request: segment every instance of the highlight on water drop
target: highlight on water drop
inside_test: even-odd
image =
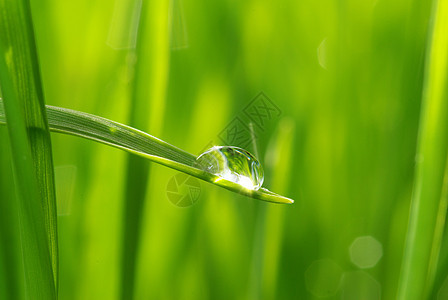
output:
[[[258,190],[262,186],[264,178],[264,173],[260,163],[252,154],[242,148],[230,146],[215,146],[200,154],[196,161],[198,166],[203,170],[240,185],[245,188],[251,190]]]

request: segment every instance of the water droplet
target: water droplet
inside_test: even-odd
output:
[[[230,146],[214,146],[200,155],[197,159],[198,166],[205,171],[212,173],[224,179],[238,184],[248,189],[254,190],[258,190],[262,185],[264,178],[263,170],[258,160],[249,152],[241,148]]]

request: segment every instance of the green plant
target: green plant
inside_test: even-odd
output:
[[[4,107],[0,137],[0,299],[85,299],[89,298],[124,299],[312,299],[325,296],[337,299],[396,299],[431,298],[448,299],[448,232],[445,217],[447,182],[446,167],[446,4],[441,1],[366,0],[279,1],[249,0],[241,2],[228,1],[50,0],[0,0],[0,53],[4,62],[0,82]],[[184,209],[170,203],[167,189],[181,168],[215,179],[195,168],[196,157],[209,142],[247,148],[263,163],[267,188],[301,201],[299,205],[273,205],[221,189],[214,184],[202,184],[196,204]],[[227,128],[233,134],[246,127],[255,141],[254,145],[228,141]],[[252,104],[260,91],[268,95],[278,110]],[[56,218],[52,191],[50,156],[54,159],[58,214]],[[54,129],[85,138],[75,138],[66,134],[52,134],[49,146],[47,122]],[[144,131],[180,147],[155,140]],[[41,129],[34,131],[33,117]]]
[[[8,116],[8,130],[11,143],[12,155],[17,194],[19,219],[20,237],[24,268],[26,269],[24,282],[28,296],[32,295],[40,299],[56,299],[58,284],[58,248],[55,192],[51,144],[44,106],[44,101],[34,35],[34,31],[31,16],[30,5],[28,1],[15,1],[1,0],[0,5],[0,78],[2,93],[5,100],[5,112]],[[14,203],[8,203],[10,213],[14,212]],[[20,277],[11,279],[21,281]]]
[[[248,189],[238,184],[205,171],[196,165],[196,156],[184,151],[150,135],[125,125],[96,116],[81,112],[58,107],[47,106],[48,123],[51,131],[58,132],[78,136],[106,144],[146,158],[162,165],[169,167],[230,190],[260,200],[277,203],[293,203],[293,200],[274,193],[264,188],[256,189]],[[5,114],[0,107],[0,124],[6,124]]]
[[[406,244],[404,254],[400,285],[398,292],[398,299],[427,299],[433,294],[434,284],[446,220],[446,213],[448,205],[448,138],[448,76],[448,2],[435,0],[433,4],[432,26],[428,40],[428,47],[426,57],[425,77],[420,122],[416,170]]]

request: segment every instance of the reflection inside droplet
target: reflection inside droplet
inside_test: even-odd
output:
[[[258,190],[262,185],[264,178],[263,170],[258,160],[249,152],[241,148],[230,146],[214,146],[200,155],[197,159],[197,163],[200,168],[206,171],[216,175],[224,179],[238,184],[247,189],[254,190]]]

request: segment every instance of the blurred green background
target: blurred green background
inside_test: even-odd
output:
[[[377,0],[355,1],[176,0],[143,2],[144,22],[139,26],[140,4],[135,0],[80,0],[76,1],[32,0],[32,13],[47,104],[76,109],[135,126],[192,153],[199,154],[208,146],[228,142],[257,154],[265,169],[265,187],[296,200],[294,205],[278,205],[257,201],[203,182],[197,202],[189,207],[177,207],[167,198],[167,184],[178,172],[152,163],[147,183],[148,191],[143,205],[140,237],[136,246],[134,297],[140,299],[394,299],[396,295],[412,189],[430,1]],[[70,136],[53,134],[52,138],[59,208],[60,299],[120,299],[121,281],[131,275],[122,270],[124,204],[135,200],[125,195],[127,154],[119,150]],[[0,197],[13,201],[14,194],[7,140],[2,138]],[[139,95],[145,110],[139,110],[140,121],[133,120],[131,95],[136,77],[147,89]],[[442,287],[443,277],[438,281],[439,299],[448,299],[448,287]],[[262,114],[251,121],[247,113],[256,107]],[[141,31],[146,35],[145,46],[136,50]],[[243,138],[232,140],[232,130],[242,130]],[[263,101],[279,110],[263,110],[258,101]],[[6,129],[1,127],[0,134],[6,137]]]

